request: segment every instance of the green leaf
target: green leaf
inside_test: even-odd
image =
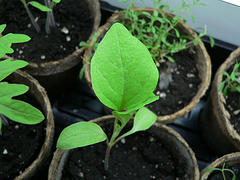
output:
[[[53,10],[47,7],[48,6],[43,5],[36,1],[31,1],[27,3],[38,9],[44,12],[52,11]]]
[[[119,138],[122,138],[128,136],[136,132],[141,131],[147,130],[149,128],[156,122],[157,118],[157,117],[153,112],[148,109],[144,107],[140,108],[142,109],[139,109],[134,118],[134,122],[133,126],[131,130],[124,134]]]
[[[210,41],[210,46],[213,47],[214,47],[215,43],[215,40],[210,36],[208,36]]]
[[[0,82],[0,100],[5,99],[11,99],[12,97],[21,95],[25,93],[29,90],[29,87],[25,85],[21,84],[10,84],[7,82]]]
[[[10,119],[24,124],[35,124],[39,123],[44,120],[44,117],[42,113],[37,109],[31,105],[25,102],[18,100],[12,99],[8,99],[2,98],[4,99],[0,99],[0,113],[4,115]]]
[[[117,111],[113,111],[112,114],[119,120],[120,120],[122,126],[125,126],[131,118],[135,112],[136,111],[129,112],[131,113],[123,114],[122,113]]]
[[[12,61],[14,60],[7,59],[3,61],[0,61],[0,81],[1,81],[16,70],[23,67],[27,66],[29,64],[25,61],[19,60]]]
[[[53,0],[53,2],[58,3],[62,2],[60,1],[62,0]]]
[[[77,148],[78,147],[82,147],[93,144],[101,142],[107,139],[107,137],[106,135],[101,128],[101,127],[94,123],[90,122],[78,122],[67,127],[62,131],[58,139],[57,144],[57,148],[64,150],[69,149]]]
[[[99,45],[91,61],[91,75],[93,88],[97,96],[103,104],[117,111],[119,111],[131,109],[132,112],[138,105],[146,101],[150,98],[155,96],[153,93],[158,81],[158,71],[152,59],[151,55],[145,46],[127,30],[124,26],[119,23],[115,23],[106,34],[105,36]]]
[[[1,26],[0,24],[0,34],[3,32],[6,27],[6,24],[2,24]]]
[[[25,102],[18,100],[12,99],[12,97],[16,96],[21,95],[28,91],[28,86],[21,84],[10,84],[7,82],[1,82],[0,85],[0,114],[4,115],[10,119],[24,124],[35,124],[39,123],[44,120],[44,117],[42,113],[37,109],[31,105]]]
[[[10,44],[15,43],[21,43],[29,41],[31,38],[28,36],[24,34],[19,34],[9,33],[0,38],[0,42],[3,43],[12,43]]]
[[[225,81],[221,82],[218,86],[218,91],[222,91],[225,85]]]

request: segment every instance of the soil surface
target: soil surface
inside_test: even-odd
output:
[[[62,179],[67,180],[104,180],[104,179],[111,180],[140,180],[161,179],[168,180],[185,179],[186,173],[186,162],[180,158],[176,158],[177,155],[172,154],[167,146],[154,136],[147,132],[140,132],[127,137],[119,142],[112,148],[109,163],[109,167],[108,171],[104,171],[104,159],[106,148],[106,143],[100,143],[86,147],[76,149],[70,153],[69,158],[64,168]],[[111,129],[110,127],[106,129]]]
[[[45,131],[46,125],[45,121],[36,125],[26,125],[10,120],[7,117],[7,122],[3,121],[2,131],[2,135],[0,135],[0,180],[11,180],[15,177],[22,173],[37,157],[40,151],[44,141],[46,132]],[[32,96],[28,94],[24,94],[15,98],[28,103],[37,108],[41,109],[39,105]]]
[[[225,97],[226,101],[225,107],[227,111],[228,111],[230,115],[230,119],[229,119],[232,125],[236,131],[240,134],[240,120],[239,122],[240,114],[240,93],[238,92],[232,92],[228,91],[226,98]],[[231,74],[234,65],[233,65],[227,70],[228,74]],[[223,81],[225,78],[225,76],[223,76]]]
[[[9,120],[7,125],[3,125],[2,130],[2,134],[0,137],[0,174],[1,180],[11,180],[25,170],[25,168],[29,166],[36,158],[39,153],[41,148],[44,141],[44,123],[36,125],[25,125],[14,122]]]
[[[183,108],[189,104],[198,91],[198,87],[201,82],[200,77],[199,79],[198,71],[196,67],[196,63],[193,58],[193,54],[191,54],[187,49],[174,55],[173,57],[175,61],[175,65],[170,65],[174,67],[172,67],[172,80],[169,84],[168,88],[164,89],[160,89],[158,84],[154,92],[154,93],[160,97],[158,100],[148,105],[147,107],[159,116],[172,114]],[[159,73],[161,73],[161,69],[159,69]]]
[[[5,34],[9,32],[14,33],[20,33],[29,35],[31,37],[31,41],[24,43],[14,45],[15,52],[12,56],[17,59],[24,59],[28,61],[33,61],[37,63],[56,60],[61,59],[74,52],[79,46],[80,41],[86,41],[91,33],[93,25],[93,17],[91,17],[90,13],[84,0],[62,0],[61,3],[57,4],[54,9],[54,15],[57,26],[56,28],[52,30],[51,34],[46,34],[45,29],[45,25],[46,13],[42,12],[37,9],[33,7],[29,6],[31,11],[41,28],[41,32],[39,33],[34,29],[21,1],[17,0],[4,0],[4,9],[0,6],[1,9],[0,14],[0,24],[7,24],[7,28],[4,32]]]
[[[227,179],[224,179],[221,171],[213,171],[210,175],[207,180],[233,180],[233,175],[232,173],[225,170],[224,173],[224,174],[226,178]],[[225,167],[225,169],[229,169],[233,171],[234,172],[236,176],[236,180],[240,179],[240,164],[238,163],[235,164],[231,166],[226,164]],[[221,169],[223,168],[221,167],[217,167]]]

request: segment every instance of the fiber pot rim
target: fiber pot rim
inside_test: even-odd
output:
[[[214,168],[218,167],[218,166],[223,164],[224,162],[235,161],[237,160],[240,161],[240,152],[237,152],[233,153],[227,154],[217,159],[201,171],[200,178],[200,180],[207,180],[208,177],[212,172],[203,173],[205,172],[203,171],[209,168]]]
[[[201,82],[199,85],[198,90],[196,94],[188,105],[172,114],[168,115],[160,116],[158,116],[158,119],[161,123],[166,124],[174,122],[177,118],[179,118],[183,116],[190,111],[199,103],[201,97],[204,95],[210,84],[211,78],[211,61],[206,49],[203,43],[199,39],[199,45],[195,46],[202,57],[201,59],[205,59],[201,63],[200,60],[196,62],[198,62],[196,65],[198,69],[199,73],[199,77],[201,78]],[[85,59],[87,59],[90,57],[92,49],[88,48],[85,52],[84,55],[83,62],[86,66],[84,71],[85,75],[85,77],[90,87],[92,88],[90,73],[90,64],[85,63]],[[97,31],[100,32],[98,35],[102,33],[108,29],[111,25],[113,21],[119,18],[119,16],[123,16],[123,12],[121,11],[116,11],[108,20],[105,25],[101,26]],[[179,26],[187,32],[184,33],[187,33],[191,36],[195,38],[197,36],[195,32],[187,25],[182,23],[182,21],[180,21]],[[154,8],[134,8],[138,11],[143,11],[141,10],[152,12]],[[174,15],[170,13],[166,12],[165,12],[168,16],[173,17]],[[90,44],[94,44],[93,43],[92,39],[89,40]],[[205,70],[200,68],[199,66],[203,67],[206,69]],[[199,57],[195,59],[200,59],[201,58]]]
[[[226,102],[224,97],[221,91],[218,91],[218,85],[222,82],[223,76],[222,72],[227,70],[234,62],[236,58],[240,57],[240,47],[239,47],[230,54],[229,56],[219,68],[216,73],[213,81],[210,95],[211,101],[214,99],[217,101],[217,104],[215,104],[216,108],[212,111],[214,111],[217,116],[221,117],[223,118],[216,118],[216,119],[220,125],[219,126],[223,133],[227,135],[227,137],[234,145],[237,149],[240,149],[240,136],[235,129],[234,129],[229,120],[230,116],[230,115],[224,106],[225,101]],[[220,112],[223,114],[218,114]],[[219,110],[216,113],[215,111]]]
[[[14,180],[18,180],[27,179],[33,176],[47,159],[50,153],[54,135],[54,127],[55,127],[54,123],[52,110],[51,105],[46,92],[44,88],[39,84],[37,80],[27,73],[19,70],[17,70],[7,78],[13,79],[14,82],[15,80],[14,79],[20,78],[20,80],[18,81],[17,79],[17,83],[21,81],[23,85],[24,84],[29,86],[29,91],[33,96],[37,102],[38,102],[45,117],[46,125],[45,134],[45,138],[40,151],[36,158],[31,164],[31,165],[26,168],[23,172],[23,173],[14,178]],[[22,79],[23,79],[24,82],[22,82]]]
[[[24,71],[26,71],[30,74],[34,76],[46,76],[61,73],[70,69],[81,62],[81,56],[84,51],[84,47],[81,48],[76,50],[69,55],[63,58],[64,59],[59,59],[54,61],[44,62],[38,64],[34,62],[29,62],[28,66],[24,68]],[[100,5],[98,0],[84,0],[88,3],[88,7],[90,11],[94,18],[93,23],[93,27],[89,39],[92,38],[92,37],[98,28],[100,24],[101,15],[100,10]],[[13,59],[12,57],[5,56],[8,58]]]
[[[191,164],[195,167],[192,167],[193,171],[194,171],[193,176],[194,176],[192,180],[199,180],[200,175],[196,158],[194,153],[187,143],[186,142],[181,136],[181,135],[171,128],[157,122],[153,125],[157,128],[160,128],[173,137],[182,145],[178,145],[185,147],[186,152],[190,158]],[[58,149],[56,149],[52,161],[50,165],[48,176],[48,180],[60,180],[61,178],[61,172],[68,155],[71,150],[67,150],[65,151]],[[90,122],[100,123],[108,121],[114,118],[115,117],[111,115],[107,115],[93,120]],[[59,172],[60,170],[60,174]]]

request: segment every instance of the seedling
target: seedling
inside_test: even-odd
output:
[[[35,124],[39,123],[44,120],[43,114],[37,109],[31,105],[21,100],[13,99],[13,97],[21,95],[27,92],[29,88],[28,86],[21,84],[11,84],[7,82],[3,82],[4,79],[11,74],[16,70],[26,66],[28,63],[24,61],[20,60],[15,60],[15,61],[8,59],[4,59],[6,60],[0,61],[0,133],[4,121],[6,124],[6,117],[14,121],[19,122],[25,124]],[[0,59],[4,57],[7,53],[12,53],[15,51],[10,47],[14,43],[20,43],[29,41],[31,39],[27,35],[19,34],[8,33],[0,38]],[[0,35],[6,27],[6,23],[0,26]]]
[[[230,75],[229,73],[225,72],[226,71],[222,72],[223,76],[225,76],[225,80],[224,80],[219,84],[218,89],[218,90],[223,92],[223,96],[226,97],[229,91],[232,92],[240,92],[240,71],[239,67],[240,65],[237,61],[234,66],[233,70]]]
[[[57,143],[57,147],[63,150],[86,146],[107,140],[107,147],[105,159],[105,169],[108,170],[108,163],[111,149],[119,140],[136,132],[148,129],[156,121],[157,117],[156,115],[146,108],[144,106],[158,99],[153,93],[158,81],[158,71],[147,48],[136,38],[120,23],[115,23],[109,30],[101,42],[100,42],[91,62],[91,73],[93,89],[96,95],[103,104],[113,110],[112,114],[115,116],[113,131],[111,138],[109,139],[100,126],[91,122],[81,122],[71,125],[64,129],[60,135]],[[133,126],[131,130],[121,135],[120,133],[134,115]]]
[[[159,68],[161,62],[165,62],[165,60],[169,60],[170,62],[174,62],[173,55],[178,52],[191,47],[194,45],[198,45],[201,37],[207,35],[207,31],[206,26],[203,33],[201,33],[194,39],[191,37],[184,35],[179,32],[178,27],[179,22],[185,23],[185,19],[181,17],[176,15],[172,17],[168,16],[161,10],[170,11],[168,4],[164,3],[160,0],[154,0],[154,9],[153,14],[145,11],[137,11],[133,8],[133,4],[134,0],[129,0],[130,5],[125,11],[125,19],[118,21],[124,24],[133,35],[137,37],[140,41],[144,43],[151,53],[156,64]],[[182,7],[173,9],[173,13],[181,12],[185,12],[191,15],[191,16],[194,21],[194,17],[190,13],[190,8],[192,7],[183,0],[182,1]],[[214,40],[209,36],[212,47],[214,44]],[[199,0],[194,0],[192,5],[197,5]],[[125,2],[127,0],[120,0]]]
[[[233,170],[226,168],[225,167],[225,162],[222,167],[223,168],[208,168],[203,171],[203,173],[206,173],[214,171],[220,171],[222,174],[223,180],[227,180],[226,177],[225,172],[230,172],[232,175],[232,180],[236,180],[236,176]]]
[[[29,8],[29,4],[30,5],[38,9],[43,12],[47,12],[47,15],[45,29],[47,34],[51,33],[50,32],[50,28],[52,27],[55,27],[55,22],[54,18],[53,11],[52,11],[55,5],[61,1],[62,0],[44,0],[45,5],[42,4],[36,1],[25,2],[27,1],[25,0],[20,0],[23,4],[30,19],[33,25],[37,32],[40,32],[40,28],[35,19]]]

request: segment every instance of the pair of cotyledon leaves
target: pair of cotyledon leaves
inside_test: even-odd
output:
[[[155,64],[152,59],[151,55],[145,46],[136,38],[120,23],[115,23],[108,31],[99,45],[91,61],[91,70],[92,86],[96,95],[104,105],[114,110],[113,113],[122,123],[126,123],[130,120],[131,116],[127,117],[130,113],[132,116],[134,111],[138,110],[135,116],[132,129],[122,136],[127,136],[135,132],[148,129],[157,119],[155,114],[143,106],[152,102],[158,99],[153,93],[158,81],[158,71]],[[107,137],[101,128],[97,124],[89,122],[78,122],[64,129],[60,135],[56,146],[61,149],[70,149],[84,146],[100,142],[106,140]]]
[[[0,115],[1,113],[12,120],[25,124],[35,124],[40,122],[45,119],[43,115],[40,111],[29,104],[20,100],[12,99],[13,97],[21,95],[28,91],[29,87],[25,85],[21,84],[11,84],[7,82],[0,82]],[[0,59],[7,54],[15,52],[10,46],[14,43],[20,43],[29,41],[31,39],[27,35],[19,34],[8,33],[0,38]],[[16,70],[28,65],[28,63],[24,61],[20,60],[13,61],[9,59],[5,59],[7,60],[0,61],[0,81],[4,79]],[[6,27],[6,23],[0,26],[0,35]],[[0,118],[0,130],[1,132],[2,122]]]

